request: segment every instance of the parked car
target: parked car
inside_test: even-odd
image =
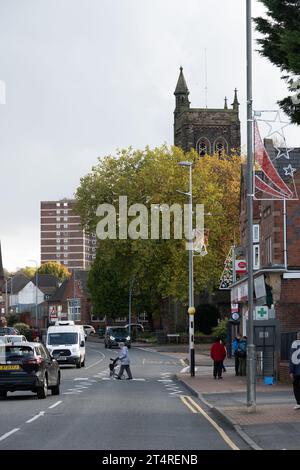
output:
[[[0,343],[10,343],[23,342],[27,342],[27,338],[23,335],[4,335],[0,336]]]
[[[0,327],[0,336],[5,335],[16,335],[20,334],[18,330],[16,328],[10,327]]]
[[[129,349],[131,346],[131,338],[129,335],[128,329],[126,327],[120,326],[107,326],[106,329],[104,339],[105,348],[112,348],[112,346],[118,346],[119,342],[124,342]]]
[[[46,348],[41,343],[25,342],[24,343],[4,344],[0,344],[0,398],[6,398],[7,392],[24,391],[31,391],[37,394],[38,398],[43,399],[47,397],[49,388],[53,395],[59,395],[60,391],[60,369],[57,361],[51,357]]]
[[[93,326],[89,325],[83,325],[83,327],[88,337],[91,334],[96,334],[95,328]]]
[[[140,334],[144,333],[144,326],[142,324],[138,323],[132,323],[130,324],[131,328],[131,334],[136,336]],[[129,324],[128,324],[124,326],[129,330]]]

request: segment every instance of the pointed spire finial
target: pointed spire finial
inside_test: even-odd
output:
[[[234,93],[234,100],[232,104],[234,110],[238,111],[240,103],[238,101],[237,92],[237,88],[235,88]]]
[[[180,66],[180,73],[174,95],[180,95],[178,94],[184,95],[188,95],[189,93],[189,92],[183,73],[183,68],[184,67]]]
[[[227,111],[228,107],[227,101],[228,101],[226,96],[225,95],[224,105],[224,109],[226,109]]]

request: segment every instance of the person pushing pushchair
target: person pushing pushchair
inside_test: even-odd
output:
[[[114,374],[114,370],[118,361],[120,361],[121,366],[120,367],[119,373],[117,375],[116,379],[121,380],[123,374],[125,369],[128,376],[126,380],[131,380],[132,376],[130,368],[130,361],[128,351],[128,349],[125,343],[119,343],[119,348],[120,346],[121,351],[118,357],[115,359],[113,361],[109,366],[110,370],[110,375],[113,376]]]

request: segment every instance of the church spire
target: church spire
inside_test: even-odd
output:
[[[190,103],[188,99],[189,92],[183,73],[183,69],[181,65],[180,70],[180,72],[178,80],[174,94],[176,98],[176,104],[175,113],[179,113],[183,111],[184,110],[189,109],[190,105]]]
[[[237,94],[237,90],[235,87],[234,96],[234,100],[232,104],[233,108],[233,110],[238,111],[239,111],[239,107],[240,103],[239,104]]]
[[[228,101],[227,97],[225,97],[224,104],[224,109],[227,110],[228,110],[228,106],[227,101]]]

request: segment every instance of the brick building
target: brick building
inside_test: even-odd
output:
[[[225,152],[229,155],[234,148],[239,153],[241,145],[240,131],[239,110],[239,104],[236,89],[234,95],[234,100],[232,104],[232,109],[228,109],[227,98],[225,98],[224,107],[219,109],[199,108],[191,108],[189,100],[189,92],[181,66],[177,85],[174,93],[176,101],[176,105],[174,113],[174,145],[180,147],[185,151],[189,151],[192,148],[196,149],[200,155],[219,153]]]
[[[73,270],[71,277],[62,283],[48,300],[48,323],[58,320],[72,320],[79,324],[90,324],[91,320],[91,305],[90,296],[87,285],[88,271],[84,270]]]
[[[88,234],[82,229],[80,222],[80,216],[74,213],[75,200],[71,199],[65,199],[57,201],[41,201],[41,264],[51,261],[56,261],[64,265],[71,270],[74,269],[87,269],[96,257],[96,236]]]
[[[276,336],[275,346],[275,374],[282,380],[287,379],[289,348],[291,343],[300,329],[300,204],[299,199],[291,200],[268,200],[266,195],[260,194],[266,199],[253,201],[253,227],[254,303],[255,307],[268,307],[268,320],[262,323],[258,320],[254,322],[255,326],[261,325],[267,328],[273,325]],[[292,171],[297,192],[300,196],[300,148],[296,148],[288,152],[289,158],[276,158],[279,150],[274,148],[271,140],[265,139],[265,146],[280,176],[288,186],[292,187],[291,175]],[[247,312],[247,277],[244,277],[233,285],[231,291],[232,301],[239,303],[240,312],[242,317],[241,332],[246,334]],[[242,166],[241,187],[240,225],[241,237],[241,244],[246,250],[247,244],[246,184],[245,180],[246,168]]]

